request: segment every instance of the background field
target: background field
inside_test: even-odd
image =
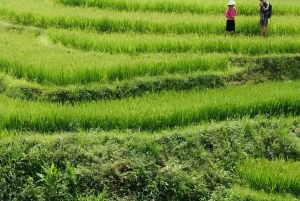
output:
[[[212,2],[195,0],[155,0],[151,1],[139,0],[0,0],[0,200],[162,200],[202,200],[209,201],[232,200],[299,200],[300,121],[299,117],[300,105],[300,40],[299,36],[300,18],[300,2],[296,0],[271,0],[274,12],[269,22],[269,37],[260,36],[258,1],[237,0],[236,31],[233,36],[226,35],[225,30],[227,1],[216,0]]]

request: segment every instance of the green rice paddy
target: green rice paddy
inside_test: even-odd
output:
[[[226,35],[225,30],[227,2],[219,0],[214,1],[144,0],[1,0],[0,5],[0,105],[0,200],[185,200],[225,201],[244,200],[298,200],[300,195],[298,170],[300,155],[300,122],[299,118],[300,104],[299,66],[300,58],[299,30],[300,24],[299,0],[272,0],[273,15],[269,21],[269,37],[260,36],[258,1],[252,2],[244,0],[237,1],[236,31],[232,36]]]

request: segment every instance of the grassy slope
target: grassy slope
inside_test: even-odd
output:
[[[230,97],[226,97],[226,88],[247,83],[251,89],[251,84],[270,80],[289,81],[298,79],[299,56],[283,49],[277,44],[289,42],[294,38],[300,20],[295,20],[294,26],[282,26],[286,20],[298,18],[299,12],[292,8],[292,16],[276,16],[270,30],[279,35],[291,33],[288,41],[281,36],[271,36],[273,42],[281,54],[255,56],[237,55],[233,53],[206,55],[207,60],[220,59],[219,63],[215,61],[201,68],[195,60],[199,56],[189,49],[185,54],[176,52],[169,54],[156,53],[152,54],[120,53],[116,51],[110,54],[77,50],[52,43],[46,30],[35,27],[1,23],[1,47],[5,52],[1,57],[0,90],[1,94],[1,118],[6,120],[11,118],[9,129],[2,129],[0,133],[0,200],[7,200],[233,200],[297,200],[298,193],[289,190],[273,192],[269,194],[244,187],[250,184],[236,174],[239,162],[247,158],[287,159],[299,161],[299,131],[300,121],[298,116],[290,117],[280,117],[284,110],[278,111],[275,98],[272,106],[279,116],[273,117],[264,113],[257,115],[251,119],[245,117],[218,122],[214,119],[201,122],[200,126],[187,126],[152,132],[140,132],[128,129],[123,130],[103,131],[89,122],[84,132],[76,121],[70,120],[61,129],[73,131],[69,133],[59,131],[44,133],[36,133],[21,131],[31,124],[27,120],[44,110],[38,108],[43,104],[48,112],[53,114],[61,108],[67,108],[66,112],[57,113],[58,117],[79,109],[78,105],[97,106],[98,110],[103,109],[93,101],[115,99],[110,104],[132,101],[134,96],[140,96],[136,100],[144,101],[145,97],[157,96],[160,101],[161,95],[148,94],[164,91],[175,90],[184,95],[186,90],[226,87],[212,91],[223,93],[223,98],[230,102]],[[206,5],[208,9],[198,16],[187,13],[170,14],[165,10],[160,13],[151,13],[147,16],[138,12],[130,13],[104,9],[100,17],[97,8],[66,7],[50,1],[0,1],[2,19],[27,25],[34,25],[44,27],[56,27],[55,21],[61,21],[60,27],[76,25],[76,20],[87,19],[93,22],[93,18],[99,19],[104,18],[117,22],[125,17],[130,25],[138,26],[133,20],[138,19],[147,25],[144,30],[154,29],[158,34],[167,32],[156,21],[168,26],[178,26],[187,18],[191,24],[197,23],[206,15],[216,15],[210,10],[214,5]],[[88,67],[103,65],[108,69],[112,69],[127,61],[127,68],[118,75],[111,71],[111,79],[94,82],[81,81],[93,79],[86,72],[97,69]],[[250,13],[244,5],[239,6],[246,16],[240,16],[243,29],[249,26],[255,28],[247,30],[253,34],[257,34],[254,14],[256,9],[251,5]],[[150,73],[141,72],[133,76],[126,71],[131,70],[137,63],[140,70],[147,65]],[[74,73],[77,68],[78,75],[86,75],[73,80],[63,75],[65,68],[67,73]],[[159,45],[158,39],[165,36],[149,34],[150,39]],[[165,100],[162,104],[152,104],[165,110],[169,104]],[[177,107],[188,107],[197,103],[196,99],[193,103],[185,102]],[[127,35],[112,34],[122,41],[128,39]],[[186,36],[168,40],[172,42],[185,41]],[[160,64],[161,69],[168,67],[168,72],[151,69]],[[281,89],[286,93],[284,86],[277,83],[279,98]],[[76,106],[53,104],[48,101],[74,104]],[[221,0],[215,10],[224,11]],[[216,25],[221,35],[223,21]],[[249,101],[256,92],[254,84],[253,93],[249,92]],[[181,70],[187,65],[191,66],[189,71]],[[126,72],[130,76],[126,78],[119,77]],[[124,120],[114,119],[116,125]],[[194,98],[193,92],[189,92],[187,96]],[[269,83],[260,85],[263,90]],[[239,40],[246,42],[243,34]],[[148,43],[136,43],[145,47]],[[278,14],[284,14],[284,10],[279,10]],[[280,2],[273,2],[279,8]],[[159,57],[159,64],[153,61]],[[294,95],[293,101],[297,100],[297,94]],[[223,36],[215,36],[221,41]],[[135,39],[144,36],[134,35]],[[40,130],[36,127],[28,130]],[[75,114],[80,117],[80,110]],[[180,63],[175,69],[171,67]],[[80,36],[81,31],[75,30]],[[148,46],[155,49],[156,45]],[[88,111],[94,111],[92,106]],[[45,121],[40,117],[39,122]],[[251,19],[249,23],[245,19]]]
[[[0,183],[5,189],[0,195],[4,200],[11,196],[19,200],[34,199],[49,199],[72,200],[85,199],[89,197],[103,196],[110,200],[210,200],[224,200],[231,197],[233,201],[239,197],[243,198],[242,189],[227,190],[234,184],[243,184],[235,175],[237,163],[247,157],[261,157],[270,159],[287,158],[294,160],[299,160],[299,128],[300,122],[298,118],[280,118],[272,119],[258,116],[254,119],[248,119],[218,123],[206,123],[201,126],[197,126],[153,133],[126,131],[121,132],[117,131],[103,132],[95,131],[72,133],[54,133],[50,135],[38,133],[1,132],[1,175],[2,179]]]

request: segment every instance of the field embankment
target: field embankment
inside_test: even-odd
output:
[[[298,0],[285,1],[273,0],[274,13],[269,22],[269,37],[260,37],[259,16],[257,5],[245,0],[237,2],[236,30],[233,36],[225,35],[225,16],[226,2],[219,0],[212,2],[165,0],[144,1],[140,0],[16,0],[1,0],[0,5],[0,187],[0,200],[152,200],[161,201],[172,200],[193,201],[197,200],[212,201],[261,200],[270,201],[299,200],[299,179],[297,175],[300,157],[300,118],[300,83],[299,4]]]

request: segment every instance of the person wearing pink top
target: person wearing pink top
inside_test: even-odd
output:
[[[237,10],[234,6],[236,3],[233,1],[229,1],[227,10],[226,11],[225,15],[227,19],[226,26],[226,30],[229,35],[232,35],[235,30],[235,15],[237,14]]]

